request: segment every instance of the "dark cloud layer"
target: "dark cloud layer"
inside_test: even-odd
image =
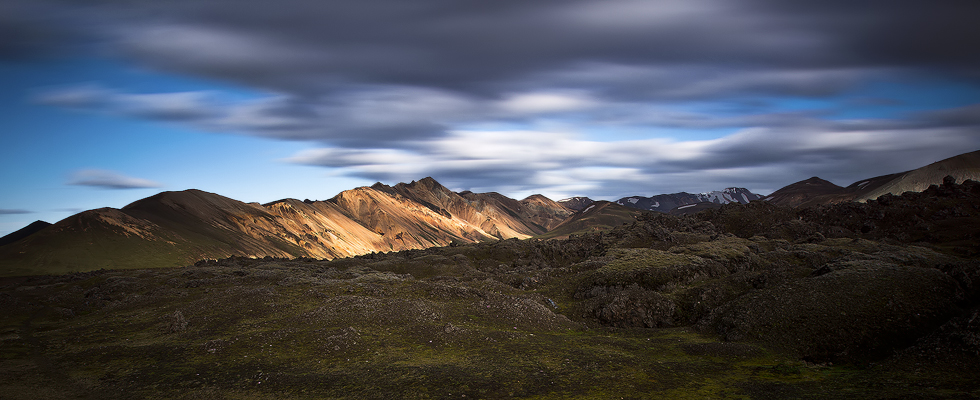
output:
[[[852,1],[793,2],[772,0],[538,0],[376,0],[344,1],[174,0],[163,2],[9,0],[0,7],[0,59],[75,52],[117,56],[153,69],[218,79],[269,93],[265,98],[229,104],[208,93],[131,93],[124,88],[78,87],[46,91],[34,99],[43,103],[188,124],[207,130],[313,142],[318,147],[291,157],[292,162],[341,168],[353,175],[388,181],[432,175],[462,187],[548,187],[573,194],[628,193],[639,185],[694,190],[692,179],[711,186],[734,181],[761,188],[814,175],[843,178],[889,172],[895,158],[925,162],[980,147],[974,128],[980,123],[977,105],[918,113],[905,118],[829,120],[830,110],[777,111],[767,105],[780,99],[826,99],[861,88],[871,81],[900,81],[939,76],[968,85],[980,85],[980,1]],[[617,142],[583,138],[582,131],[730,128],[734,132],[718,140],[652,139]],[[751,110],[716,115],[671,109],[677,104],[737,103]],[[850,104],[898,105],[897,99],[863,98]],[[508,124],[522,127],[509,131],[497,127]]]
[[[751,85],[758,90],[783,90],[820,95],[834,88],[812,83],[819,73],[861,69],[934,67],[975,73],[980,45],[980,4],[974,1],[944,1],[941,5],[917,1],[831,1],[811,2],[707,0],[703,1],[587,0],[538,1],[502,0],[490,2],[448,0],[282,1],[235,0],[134,2],[12,0],[0,27],[11,33],[0,38],[0,49],[44,48],[67,40],[65,31],[90,41],[101,38],[107,47],[155,67],[231,80],[284,92],[320,94],[349,85],[403,85],[460,90],[494,96],[524,79],[604,64],[667,71],[658,84],[670,85],[683,69],[695,80],[720,71],[777,71],[810,73],[793,88],[793,77],[778,73],[771,88],[761,81]],[[569,84],[606,86],[607,75],[589,78],[587,70]]]

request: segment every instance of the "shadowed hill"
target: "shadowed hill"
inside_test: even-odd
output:
[[[15,242],[31,235],[47,227],[53,225],[47,222],[38,220],[16,231],[6,235],[0,238],[0,246]]]
[[[973,180],[980,181],[980,151],[974,151],[939,161],[915,170],[899,174],[895,174],[894,178],[874,189],[856,196],[855,200],[864,201],[877,198],[885,194],[900,195],[905,192],[922,192],[932,185],[937,185],[943,182],[944,177],[951,176],[957,181]]]
[[[615,227],[635,221],[636,216],[644,212],[607,201],[597,201],[582,210],[575,213],[548,233],[536,237],[542,239],[565,239],[572,235],[597,232],[611,229]]]
[[[806,207],[852,201],[865,201],[875,199],[885,194],[900,195],[905,192],[920,192],[932,185],[940,185],[946,176],[951,176],[958,181],[973,180],[980,180],[980,151],[974,151],[939,161],[911,171],[904,172],[863,179],[845,187],[841,187],[825,180],[815,177],[788,185],[767,196],[765,200],[781,206],[798,207]]]

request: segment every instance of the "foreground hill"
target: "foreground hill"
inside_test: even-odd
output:
[[[949,180],[923,192],[809,208],[781,207],[768,202],[727,205],[686,217],[638,211],[610,203],[603,209],[635,211],[627,224],[562,240],[499,240],[331,260],[230,258],[202,261],[188,267],[129,270],[103,270],[65,275],[0,279],[1,392],[4,399],[65,398],[297,398],[538,398],[542,399],[661,398],[966,399],[980,394],[980,252],[976,247],[980,224],[980,183]],[[399,226],[395,215],[376,226]],[[232,202],[212,207],[240,207]],[[598,205],[582,214],[604,210]]]
[[[231,256],[336,258],[381,251],[394,251],[447,245],[454,241],[465,243],[511,238],[524,238],[543,233],[573,212],[538,195],[519,202],[495,193],[460,195],[447,189],[430,177],[420,181],[389,187],[381,184],[344,191],[328,201],[303,201],[287,199],[266,204],[248,203],[197,190],[161,193],[135,202],[120,209],[106,208],[82,212],[0,248],[0,276],[6,276],[85,271],[103,268],[136,268],[181,266],[203,259],[227,258]]]
[[[974,151],[939,161],[911,171],[904,172],[863,179],[845,187],[841,187],[828,181],[815,177],[791,184],[774,192],[764,199],[778,205],[793,207],[804,207],[852,201],[865,201],[877,198],[886,194],[900,195],[905,192],[920,192],[932,185],[939,185],[947,175],[959,181],[972,180],[980,180],[980,151]]]

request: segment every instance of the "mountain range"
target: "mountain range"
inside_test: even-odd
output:
[[[464,243],[513,238],[523,239],[544,233],[560,224],[572,211],[542,196],[532,196],[520,201],[495,193],[452,192],[430,177],[419,181],[391,186],[380,184],[347,190],[326,201],[286,199],[265,204],[247,203],[199,190],[165,192],[134,202],[120,209],[102,208],[79,213],[0,248],[0,274],[9,276],[38,273],[63,273],[104,268],[126,268],[180,266],[200,260],[233,256],[298,258],[305,257],[330,259],[381,251],[385,252],[450,245],[453,241]]]
[[[866,201],[888,193],[899,195],[906,191],[921,191],[951,175],[955,180],[980,180],[980,150],[946,159],[915,170],[860,180],[844,188],[816,177],[788,185],[764,197],[741,188],[695,194],[685,193],[625,197],[613,202],[576,197],[556,202],[537,194],[518,201],[497,193],[452,192],[432,178],[389,186],[381,183],[347,190],[326,201],[285,199],[264,204],[247,203],[199,190],[160,193],[118,209],[102,208],[81,212],[52,225],[40,222],[0,239],[0,276],[66,273],[104,268],[120,269],[187,265],[203,259],[218,259],[232,256],[333,259],[375,252],[385,252],[514,238],[566,238],[573,234],[607,229],[633,221],[640,212],[651,211],[685,214],[733,203],[746,203],[761,199],[778,206],[805,207],[851,201]]]
[[[623,197],[613,203],[635,209],[668,213],[678,208],[703,203],[701,208],[711,208],[730,203],[738,203],[745,204],[763,198],[764,196],[756,194],[744,188],[731,187],[723,190],[695,194],[684,192],[669,194],[662,194],[649,197],[639,196]],[[558,203],[572,210],[582,210],[595,202],[587,197],[573,197],[567,199],[559,200]]]

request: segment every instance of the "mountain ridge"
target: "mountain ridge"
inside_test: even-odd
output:
[[[639,196],[625,197],[615,202],[595,201],[583,196],[554,201],[537,193],[518,201],[498,193],[453,192],[429,176],[417,181],[389,186],[381,182],[343,191],[328,200],[300,200],[288,198],[263,204],[245,202],[196,189],[162,192],[131,203],[119,209],[103,208],[84,211],[47,226],[37,227],[0,247],[0,275],[55,274],[96,269],[179,266],[202,260],[234,256],[332,259],[376,252],[385,252],[514,238],[556,238],[613,227],[634,220],[634,211],[654,211],[687,214],[735,203],[743,204],[763,197],[741,188],[695,194],[684,192],[647,197]],[[896,195],[944,183],[945,175],[956,181],[980,180],[980,150],[938,161],[917,169],[860,180],[844,188],[815,176],[786,186],[763,198],[771,204],[793,207],[808,207],[851,201],[867,201],[888,193]]]
[[[968,180],[980,181],[980,150],[943,159],[913,170],[861,179],[845,187],[842,187],[820,178],[814,177],[787,185],[765,197],[765,200],[778,205],[793,207],[806,207],[852,201],[864,202],[878,198],[886,194],[901,195],[905,192],[921,192],[933,185],[941,185],[947,175],[960,182]]]
[[[458,195],[430,178],[392,186],[378,184],[346,190],[325,201],[284,199],[264,204],[248,203],[196,189],[162,192],[133,202],[119,209],[101,208],[78,213],[0,249],[0,275],[27,275],[41,273],[63,273],[96,269],[176,266],[187,265],[201,259],[215,259],[233,256],[294,258],[303,257],[330,259],[370,253],[444,246],[456,241],[467,243],[512,238],[530,238],[561,222],[571,211],[556,203],[538,198],[530,198],[523,202],[494,193]]]
[[[666,213],[676,208],[700,203],[728,204],[734,202],[745,204],[765,197],[754,193],[744,188],[730,187],[720,191],[713,191],[694,194],[686,192],[663,194],[648,197],[638,196],[624,197],[614,202],[620,205],[632,208]]]

